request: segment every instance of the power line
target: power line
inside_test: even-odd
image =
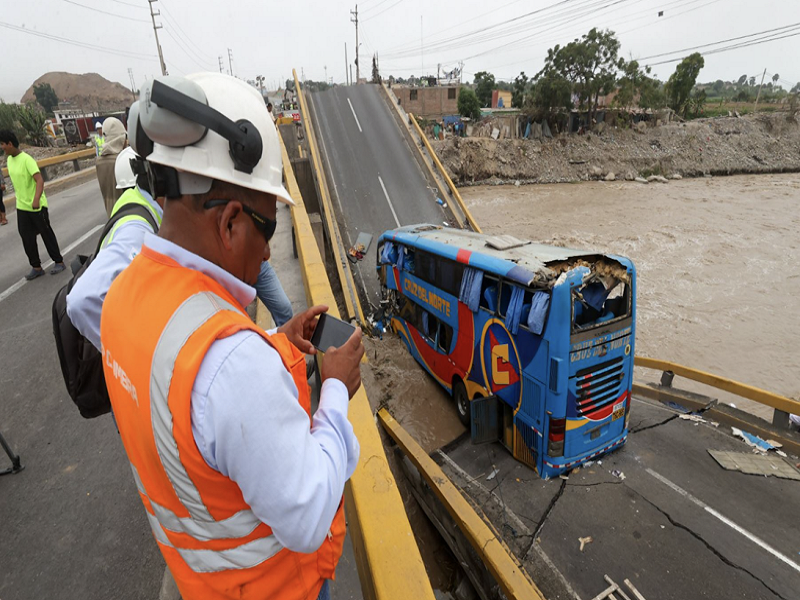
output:
[[[169,29],[164,29],[164,31],[176,44],[181,51],[196,65],[203,70],[211,70],[208,65],[211,63],[202,63],[198,60],[191,54],[187,50],[179,39],[173,35]]]
[[[118,18],[124,19],[130,21],[135,21],[139,22],[148,23],[148,21],[144,19],[139,19],[126,16],[114,13],[109,12],[79,3],[72,0],[62,0],[66,3],[70,4],[99,13]]]
[[[736,44],[721,48],[710,50],[700,54],[704,56],[721,53],[737,49],[758,45],[765,43],[793,37],[800,35],[800,31],[797,32],[778,36],[765,36],[769,39],[753,40],[753,41]],[[682,60],[686,57],[679,57],[677,58],[669,59],[662,61],[652,63],[648,66],[653,66],[675,62]]]
[[[144,6],[142,5],[121,1],[123,0],[110,0],[113,2],[123,5],[139,8],[144,8]]]
[[[387,12],[404,1],[405,0],[396,0],[398,1],[383,10],[375,14],[370,16],[363,20],[366,21],[371,20]]]
[[[177,28],[179,34],[184,34],[181,36],[187,44],[193,46],[199,56],[205,56],[209,58],[214,58],[209,55],[206,55],[204,50],[194,43],[189,35],[182,28],[178,20],[174,18],[168,7],[164,5],[164,1],[161,0],[161,7],[165,10],[165,15],[173,26]]]
[[[382,0],[375,5],[362,10],[362,12],[368,12],[377,8],[388,1],[389,0]],[[367,3],[366,2],[362,2],[362,6]]]
[[[0,27],[46,39],[91,50],[96,50],[111,54],[142,60],[154,60],[153,56],[148,54],[131,52],[121,50],[97,45],[61,37],[39,31],[30,30],[26,28],[0,21]]]

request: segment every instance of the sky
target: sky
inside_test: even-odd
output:
[[[382,75],[407,76],[449,71],[464,60],[464,78],[471,81],[475,72],[490,71],[499,79],[512,80],[521,70],[532,76],[541,69],[548,47],[569,42],[594,27],[613,29],[622,43],[620,55],[653,65],[653,74],[666,81],[678,62],[657,63],[689,54],[695,46],[703,53],[728,45],[785,36],[781,39],[708,55],[698,81],[735,80],[744,75],[778,74],[782,85],[788,89],[800,80],[800,0],[494,0],[364,0],[358,4],[362,76],[369,76],[372,54],[378,53]],[[158,0],[154,5],[161,43],[169,74],[181,75],[202,70],[224,70],[248,80],[263,74],[268,88],[275,88],[292,76],[292,67],[307,79],[345,82],[345,43],[350,63],[354,62],[355,28],[351,20],[356,1],[316,0],[276,2],[253,0]],[[1,0],[0,35],[4,52],[0,62],[0,99],[16,103],[36,78],[49,71],[94,72],[130,88],[130,68],[137,87],[160,72],[148,0]]]

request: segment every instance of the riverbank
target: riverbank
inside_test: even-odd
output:
[[[639,131],[634,129],[605,129],[599,134],[594,132],[584,135],[569,135],[543,140],[495,140],[487,138],[451,138],[432,142],[450,176],[460,185],[518,183],[558,183],[588,181],[594,179],[633,180],[637,177],[661,176],[700,177],[710,175],[795,172],[800,171],[800,116],[796,113],[777,113],[695,120],[685,123],[672,123]]]
[[[800,324],[791,310],[800,294],[800,174],[784,174],[686,179],[658,186],[624,182],[593,182],[576,185],[508,186],[474,186],[460,190],[468,206],[485,233],[505,234],[553,245],[624,255],[633,259],[638,272],[636,354],[675,361],[792,397],[800,394],[795,345],[800,335]],[[733,398],[735,405],[771,420],[771,409]]]

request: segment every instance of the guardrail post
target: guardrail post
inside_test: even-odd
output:
[[[670,371],[663,371],[661,378],[661,383],[660,381],[662,387],[671,388],[674,378],[674,372]]]
[[[47,168],[41,168],[40,171],[44,182],[48,182],[50,179],[48,175],[48,173]]]
[[[80,171],[79,159],[76,159],[72,161],[74,172],[76,172]]]
[[[789,429],[791,423],[789,417],[789,413],[778,409],[774,409],[772,424],[777,427],[785,429]]]

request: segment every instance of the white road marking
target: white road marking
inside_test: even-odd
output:
[[[392,203],[390,199],[382,178],[379,175],[378,178],[379,182],[382,188],[388,203],[395,220],[398,228],[402,226],[401,225],[398,218]]]
[[[80,238],[71,244],[62,251],[62,256],[64,256],[73,250],[91,236],[103,228],[105,224],[100,224],[90,230]],[[27,279],[23,278],[15,283],[0,294],[0,302],[1,302],[17,291],[27,283]],[[43,269],[47,269],[55,263],[51,260],[41,266]]]
[[[348,103],[350,107],[356,123],[360,132],[363,133],[363,131],[361,127],[353,106],[349,98],[348,99]]]
[[[796,563],[786,556],[753,534],[729,519],[685,490],[658,473],[648,467],[646,471],[656,479],[666,485],[727,525],[751,541],[777,558],[798,572],[800,572],[800,565]]]

